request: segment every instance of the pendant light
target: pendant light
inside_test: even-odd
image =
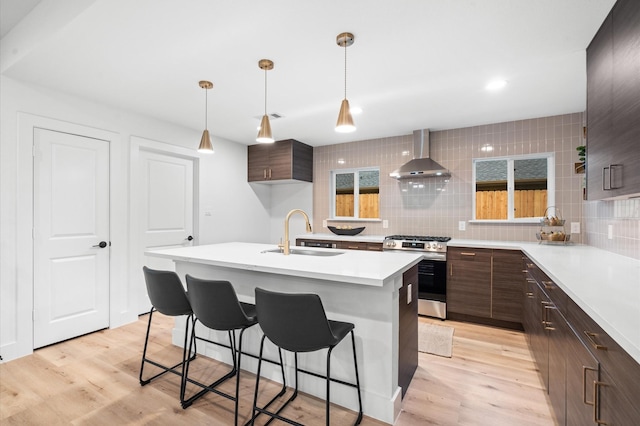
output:
[[[262,143],[273,143],[274,141],[271,130],[269,118],[267,114],[267,71],[273,69],[274,65],[273,61],[266,59],[261,59],[258,64],[260,69],[265,70],[265,94],[264,98],[265,106],[265,111],[261,121],[260,128],[257,136],[256,141]]]
[[[213,84],[208,81],[200,81],[199,86],[205,90],[205,129],[203,132],[198,150],[198,152],[210,154],[214,153],[209,133],[207,124],[208,108],[208,99],[207,94],[208,90],[213,89]]]
[[[344,71],[345,75],[344,80],[344,98],[342,101],[340,110],[335,130],[341,133],[345,133],[352,132],[356,130],[351,113],[349,103],[346,96],[347,76],[347,47],[352,45],[354,42],[354,35],[350,33],[346,32],[338,35],[336,39],[337,43],[340,47],[344,47],[344,53],[345,57],[344,62]]]

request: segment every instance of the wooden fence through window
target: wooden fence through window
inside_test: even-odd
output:
[[[542,217],[547,207],[547,189],[542,190],[518,190],[514,191],[514,218],[535,217]],[[476,219],[507,219],[507,191],[478,191],[476,194]]]

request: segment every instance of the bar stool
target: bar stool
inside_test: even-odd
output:
[[[294,425],[300,424],[279,414],[287,405],[297,397],[298,389],[298,353],[315,351],[328,348],[326,376],[310,373],[316,376],[326,379],[326,424],[330,425],[330,384],[331,380],[357,388],[359,408],[358,416],[354,424],[357,425],[361,422],[363,414],[354,335],[354,324],[346,322],[328,320],[320,298],[317,294],[295,294],[279,293],[257,288],[255,292],[256,309],[260,325],[264,333],[261,341],[253,406],[253,418],[257,417],[256,412],[262,413]],[[283,349],[294,353],[295,367],[295,390],[291,397],[275,412],[271,412],[257,406],[257,398],[265,337],[278,347],[279,351]],[[351,335],[356,383],[348,383],[330,378],[330,359],[333,348],[341,342],[350,332]],[[283,373],[283,384],[285,379]]]
[[[195,358],[195,344],[193,355],[190,350],[187,357],[187,341],[189,334],[189,324],[193,325],[193,314],[192,309],[180,279],[175,272],[156,270],[144,266],[143,270],[148,294],[152,306],[149,312],[149,317],[142,357],[139,379],[141,387],[168,372],[181,376],[180,400],[183,401],[184,395],[184,385],[185,365]],[[147,358],[147,349],[153,314],[156,311],[168,316],[178,316],[187,315],[182,360],[173,366],[167,366],[151,359]],[[146,362],[163,370],[147,379],[143,379],[143,372]],[[181,366],[180,373],[175,369]]]
[[[199,321],[206,327],[210,329],[228,332],[233,363],[232,370],[208,386],[192,379],[188,378],[189,360],[187,363],[183,381],[185,389],[187,381],[203,388],[202,390],[183,402],[183,408],[190,406],[193,402],[207,393],[212,392],[229,399],[235,401],[235,425],[238,424],[239,387],[240,379],[243,334],[246,329],[258,323],[255,305],[238,301],[236,293],[231,283],[227,281],[205,280],[186,275],[188,295],[195,317],[193,332],[195,337],[195,322]],[[234,376],[236,377],[236,383],[235,396],[220,391],[215,387]],[[240,330],[239,339],[237,344],[235,330]]]

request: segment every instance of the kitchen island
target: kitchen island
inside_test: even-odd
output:
[[[171,259],[176,263],[176,271],[183,280],[186,274],[205,279],[227,280],[232,283],[241,301],[253,303],[255,287],[278,291],[296,293],[314,293],[320,296],[329,318],[354,323],[364,414],[392,425],[399,412],[401,405],[401,390],[398,384],[399,289],[403,286],[403,273],[422,260],[422,255],[414,253],[385,253],[350,250],[304,249],[310,254],[292,254],[287,256],[273,251],[278,247],[274,245],[243,243],[224,243],[200,246],[147,251],[146,255]],[[332,377],[354,383],[352,352],[350,345],[342,343],[335,348],[332,354]],[[357,396],[353,388],[332,383],[331,401],[357,411]],[[304,374],[300,376],[300,391],[325,398],[324,380]],[[301,355],[299,362],[302,369],[323,373],[326,353],[320,352]],[[252,327],[244,334],[243,351],[258,354],[261,333],[259,327]],[[214,345],[199,345],[197,350],[207,356],[231,364],[229,351]],[[184,318],[177,320],[173,332],[173,343],[180,346],[183,342]],[[226,334],[201,328],[197,333],[226,344]],[[281,381],[279,369],[267,364],[263,369],[263,375],[275,381]],[[243,357],[242,369],[255,372],[258,363],[250,357]],[[292,357],[286,357],[288,383],[292,383]],[[277,352],[274,346],[268,345],[267,357],[277,360]],[[325,255],[313,255],[314,251]]]

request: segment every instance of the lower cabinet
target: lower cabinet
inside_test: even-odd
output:
[[[492,293],[491,318],[498,320],[520,323],[522,322],[522,305],[523,301],[522,294],[522,252],[519,250],[501,250],[492,250]]]
[[[546,322],[545,317],[546,313],[545,306],[549,306],[550,302],[546,295],[534,280],[528,278],[526,282],[523,320],[523,326],[526,332],[531,352],[538,367],[538,370],[544,385],[548,390],[549,380],[549,344],[547,334],[545,327]]]
[[[525,279],[523,324],[528,341],[542,379],[549,396],[557,424],[577,426],[592,425],[626,426],[640,425],[640,405],[637,400],[640,393],[640,365],[627,353],[548,277],[532,262],[524,257]]]
[[[491,314],[491,263],[492,249],[477,249],[454,247],[449,247],[447,253],[447,264],[448,270],[446,299],[447,303],[447,313],[451,312],[485,318],[489,318]]]
[[[399,292],[399,333],[398,348],[399,352],[398,367],[398,383],[402,390],[403,398],[410,384],[418,365],[418,266],[416,265],[403,274],[403,285]]]
[[[523,280],[522,271],[522,254],[520,250],[486,249],[455,247],[449,247],[447,253],[447,315],[452,319],[465,319],[519,328],[522,321],[522,284]]]
[[[378,251],[382,251],[382,243],[361,242],[341,241],[337,241],[337,248],[345,250],[361,250]]]
[[[567,358],[566,341],[570,332],[569,325],[558,309],[552,302],[542,307],[545,311],[544,320],[544,328],[548,337],[548,392],[557,424],[562,425],[566,424],[566,378]]]
[[[566,425],[579,426],[594,424],[594,409],[597,408],[595,403],[596,395],[596,391],[591,384],[600,381],[600,365],[597,359],[583,342],[581,338],[570,326],[567,336],[566,343]],[[553,409],[556,410],[555,404]]]

